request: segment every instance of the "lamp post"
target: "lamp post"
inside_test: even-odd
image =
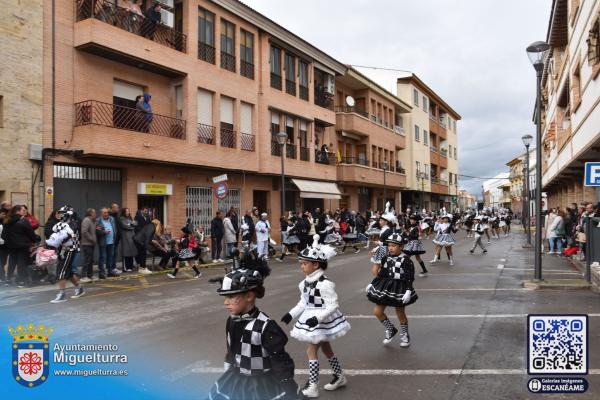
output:
[[[387,200],[387,194],[386,177],[386,173],[389,167],[389,164],[387,160],[384,160],[382,164],[383,174],[383,181],[384,186],[383,199],[383,206],[385,209],[385,205]]]
[[[527,54],[536,72],[536,108],[535,112],[536,134],[536,178],[535,201],[536,223],[535,248],[534,269],[535,269],[534,280],[542,280],[542,262],[541,257],[542,235],[542,223],[541,206],[542,198],[541,194],[542,188],[542,177],[541,166],[542,162],[541,151],[541,82],[544,66],[545,59],[549,49],[549,45],[541,41],[537,41],[528,46],[526,49]]]
[[[285,215],[286,208],[285,205],[285,186],[284,163],[284,147],[287,141],[288,136],[286,132],[280,132],[276,134],[277,143],[280,145],[281,167],[281,215]]]
[[[529,172],[529,148],[533,139],[531,135],[527,134],[522,137],[522,141],[526,148],[526,164],[524,170],[526,170],[526,173],[524,173],[524,181],[525,179],[524,190],[523,202],[524,204],[523,211],[525,215],[524,221],[528,224],[525,227],[527,237],[527,244],[522,247],[530,248],[532,247],[531,242],[531,225],[530,214],[529,209],[530,205]]]
[[[425,208],[424,197],[424,185],[425,175],[427,175],[423,172],[418,172],[418,178],[421,179],[421,203],[422,208]]]

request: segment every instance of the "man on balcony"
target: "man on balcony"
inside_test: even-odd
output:
[[[138,96],[138,100],[136,103],[136,108],[140,113],[141,119],[140,117],[141,132],[150,132],[153,118],[152,108],[150,104],[151,95],[148,93],[144,93],[142,97]]]
[[[146,12],[146,17],[143,22],[141,32],[144,37],[154,40],[154,37],[157,27],[161,22],[161,6],[159,2],[154,2],[153,6]]]

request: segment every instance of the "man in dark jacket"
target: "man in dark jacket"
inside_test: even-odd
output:
[[[224,262],[220,257],[222,246],[222,242],[224,234],[224,227],[222,215],[221,211],[217,211],[216,216],[211,222],[211,256],[213,263],[220,262]]]
[[[151,218],[149,214],[149,210],[148,207],[143,207],[142,210],[138,210],[136,214],[134,219],[137,224],[135,227],[135,232],[136,234],[142,230],[144,226],[150,223],[151,222]]]
[[[248,238],[244,238],[241,240],[245,240],[252,241],[253,236],[255,231],[255,227],[253,219],[251,210],[247,210],[243,218],[243,222],[248,226],[248,230],[247,234]]]
[[[161,22],[161,6],[159,2],[155,2],[152,6],[146,13],[146,17],[143,22],[141,32],[143,36],[153,40],[157,27]]]
[[[116,270],[116,265],[119,251],[119,245],[121,238],[121,227],[119,222],[120,220],[120,206],[116,203],[111,204],[110,216],[112,217],[115,224],[115,239],[114,243],[112,259],[112,263],[113,264],[109,265],[109,270]]]
[[[28,270],[30,251],[33,244],[37,243],[40,239],[35,233],[30,223],[25,217],[27,214],[27,209],[21,205],[17,205],[12,208],[8,222],[5,228],[7,232],[5,233],[6,245],[9,250],[9,255],[7,277],[7,283],[11,281],[16,266],[17,270],[17,286],[24,287],[28,279]]]

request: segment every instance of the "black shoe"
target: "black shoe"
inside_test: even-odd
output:
[[[487,252],[487,250],[483,250],[483,254],[486,254]]]
[[[110,277],[119,277],[119,275],[117,274],[115,274],[111,272],[109,272],[107,276]]]
[[[468,251],[472,254],[474,254],[474,250],[472,250]]]
[[[99,276],[99,280],[100,278],[102,280],[107,278],[106,275],[102,274],[100,274]]]
[[[398,329],[394,327],[391,331],[386,329],[385,334],[384,341],[383,339],[383,344],[387,344],[391,342],[394,336],[398,333]]]

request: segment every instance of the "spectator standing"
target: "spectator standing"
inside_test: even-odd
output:
[[[242,241],[246,241],[251,244],[255,231],[255,224],[252,217],[252,213],[251,210],[247,210],[243,218],[243,221],[247,226],[246,234],[242,237]]]
[[[558,214],[553,220],[548,230],[549,250],[548,254],[561,254],[563,246],[563,238],[565,235],[565,220],[564,222],[565,215],[564,211],[559,209]]]
[[[89,282],[93,280],[93,260],[94,252],[97,242],[97,236],[96,232],[97,228],[96,219],[96,211],[92,208],[86,209],[86,215],[82,221],[81,230],[81,249],[83,261],[81,271],[81,277],[80,282],[85,283]]]
[[[108,208],[101,208],[101,217],[98,223],[97,235],[98,235],[99,258],[98,262],[100,279],[106,279],[106,270],[108,268],[108,276],[118,276],[121,272],[115,269],[111,269],[113,253],[113,249],[115,244],[116,230],[115,221],[109,213]],[[105,262],[106,264],[106,269],[105,268]]]
[[[230,215],[230,219],[233,227],[236,233],[236,246],[240,229],[239,218],[238,214],[236,211],[235,207],[232,206],[229,211]]]
[[[115,240],[113,248],[113,252],[112,263],[109,267],[109,270],[116,270],[116,266],[119,252],[121,236],[120,213],[120,207],[116,202],[111,205],[110,215],[114,222],[116,230],[115,233]],[[125,269],[123,265],[123,270]]]
[[[5,207],[9,204],[5,201],[0,208],[0,283],[5,283],[6,277],[5,267],[7,263],[9,255],[9,252],[6,241],[4,227],[7,222],[7,217],[9,210]]]
[[[161,22],[161,6],[159,2],[155,2],[150,9],[146,12],[146,17],[143,22],[141,32],[144,37],[154,40],[154,37],[157,27]]]
[[[220,259],[222,247],[222,242],[224,234],[224,226],[221,211],[217,211],[215,218],[211,222],[211,257],[213,263],[222,262],[224,260]]]
[[[156,225],[152,223],[149,223],[144,225],[142,229],[137,231],[134,235],[134,242],[136,247],[137,253],[137,259],[139,268],[139,272],[143,274],[151,274],[152,272],[147,268],[146,263],[147,259],[147,255],[150,244],[154,237],[156,228]],[[134,227],[139,229],[139,226]],[[138,220],[136,215],[136,222]]]
[[[267,219],[268,216],[267,213],[262,213],[261,218],[256,224],[257,250],[258,257],[264,259],[268,258],[268,247],[271,227],[269,222]]]
[[[6,238],[5,242],[9,250],[7,277],[7,281],[10,285],[16,266],[17,272],[17,285],[21,288],[25,286],[28,280],[28,269],[31,247],[39,240],[26,216],[28,211],[24,205],[15,205],[11,210],[8,215],[7,223],[4,228],[8,232],[4,233]]]
[[[151,218],[149,214],[149,210],[148,207],[143,207],[142,210],[138,210],[136,214],[135,219],[136,224],[134,230],[136,234],[141,231],[144,227],[145,226],[151,223]]]
[[[226,257],[231,257],[231,251],[235,248],[237,243],[236,232],[235,228],[233,224],[231,211],[229,211],[223,221],[224,231],[224,238],[226,245]]]
[[[136,223],[132,218],[131,213],[129,208],[123,208],[119,219],[119,223],[121,235],[120,248],[124,266],[123,268],[124,272],[133,272],[133,261],[137,254],[137,250],[134,239]]]
[[[55,225],[59,222],[60,222],[61,217],[61,213],[57,210],[53,210],[47,220],[44,227],[44,233],[45,239],[49,239],[53,232],[52,230]]]

